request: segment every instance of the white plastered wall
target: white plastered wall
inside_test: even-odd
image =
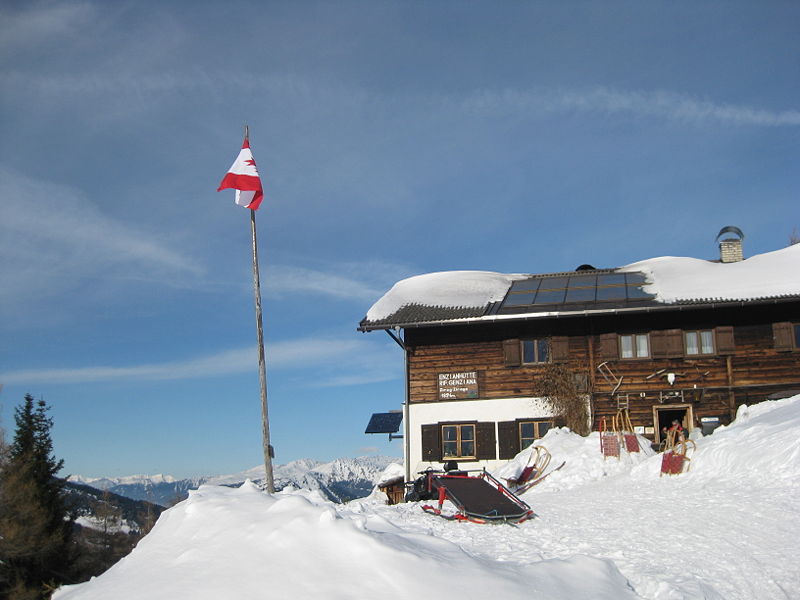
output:
[[[411,403],[409,413],[409,433],[410,439],[409,450],[412,479],[419,472],[429,468],[441,468],[442,462],[422,462],[422,448],[421,431],[422,425],[459,421],[498,422],[529,418],[534,419],[554,416],[550,405],[541,398],[517,398],[482,400],[470,400],[423,403]],[[507,462],[506,460],[491,460],[487,461],[472,461],[460,463],[459,466],[465,469],[479,469],[483,467],[492,470]],[[495,455],[498,455],[498,435],[495,427],[496,450]]]

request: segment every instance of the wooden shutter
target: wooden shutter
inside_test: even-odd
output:
[[[734,327],[730,326],[720,326],[715,329],[716,353],[720,355],[730,355],[735,353]]]
[[[791,351],[793,348],[793,325],[789,322],[781,322],[779,323],[773,323],[773,337],[775,350],[782,352]]]
[[[503,345],[504,363],[506,367],[517,367],[521,366],[522,357],[521,356],[521,343],[519,339],[511,339],[509,340],[504,340]]]
[[[490,422],[486,423],[476,423],[476,452],[478,460],[493,460],[497,458],[495,428],[495,422]]]
[[[516,421],[506,421],[497,423],[498,430],[499,452],[499,459],[504,460],[512,459],[519,451],[519,445],[518,426]]]
[[[421,430],[422,452],[422,460],[432,462],[440,462],[442,458],[441,439],[441,428],[437,423],[430,425],[422,425]]]
[[[602,358],[607,359],[612,359],[619,358],[619,352],[618,337],[616,333],[606,333],[599,336],[600,343],[599,344],[599,353]]]
[[[558,336],[550,338],[551,360],[554,361],[563,361],[568,359],[569,353],[568,348],[569,338],[565,336]]]
[[[669,329],[671,330],[652,331],[650,334],[651,354],[653,358],[682,357],[684,353],[683,344],[683,332],[679,329]]]

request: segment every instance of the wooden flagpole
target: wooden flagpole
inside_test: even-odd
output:
[[[262,416],[262,430],[266,492],[275,493],[272,464],[273,450],[270,441],[267,396],[267,388],[264,344],[263,335],[262,315],[257,243],[255,210],[250,209],[250,218],[252,245],[253,276],[258,346],[259,373]],[[249,140],[249,127],[245,125],[245,139]]]

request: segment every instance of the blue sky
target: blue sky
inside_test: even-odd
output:
[[[385,334],[355,331],[370,305],[398,279],[424,272],[459,269],[523,272],[566,271],[584,263],[607,268],[661,255],[716,257],[714,238],[724,224],[743,228],[747,256],[783,247],[800,221],[800,4],[793,2],[231,2],[10,2],[0,7],[0,372],[3,427],[13,431],[13,409],[28,392],[52,405],[55,449],[67,472],[90,476],[164,472],[179,476],[234,472],[261,462],[260,412],[247,210],[233,205],[233,192],[214,191],[238,151],[246,122],[267,195],[258,216],[272,436],[279,464],[301,457],[324,459],[373,453],[401,455],[400,443],[362,433],[371,412],[398,408],[403,399],[402,352]]]

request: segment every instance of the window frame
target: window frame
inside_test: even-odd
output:
[[[520,365],[535,365],[546,364],[552,362],[552,354],[551,341],[549,337],[542,337],[538,338],[529,338],[520,340]],[[526,355],[525,348],[526,344],[533,344],[533,348],[535,356],[535,361],[526,361]],[[540,360],[540,344],[544,344],[546,355],[545,360]]]
[[[647,360],[652,359],[652,345],[650,337],[650,332],[638,332],[634,333],[617,333],[618,355],[621,360]],[[623,338],[631,338],[631,346],[632,356],[624,356]],[[640,355],[640,338],[644,338],[646,346],[644,355]]]
[[[441,460],[459,460],[472,459],[477,460],[478,453],[477,442],[477,423],[449,423],[440,425]],[[448,428],[456,428],[456,440],[446,440],[444,431]],[[446,451],[446,443],[451,443],[456,442],[457,454],[449,455]],[[463,454],[462,442],[472,442],[472,454]],[[464,439],[462,435],[462,429],[471,427],[472,433],[472,439]]]
[[[548,431],[556,426],[554,419],[542,418],[540,419],[531,419],[521,420],[517,422],[517,432],[518,434],[519,452],[534,444],[537,440],[542,438],[544,435],[540,433],[539,428],[541,424],[548,424]],[[534,438],[523,437],[522,427],[527,424],[532,424],[534,427]],[[530,440],[530,443],[524,444],[523,440]]]
[[[687,357],[702,357],[715,356],[717,353],[717,346],[715,328],[709,328],[707,329],[699,329],[683,330],[683,335],[684,355]],[[704,352],[703,336],[704,332],[708,334],[711,344],[711,352]],[[696,335],[696,342],[697,352],[689,352],[689,335]]]

